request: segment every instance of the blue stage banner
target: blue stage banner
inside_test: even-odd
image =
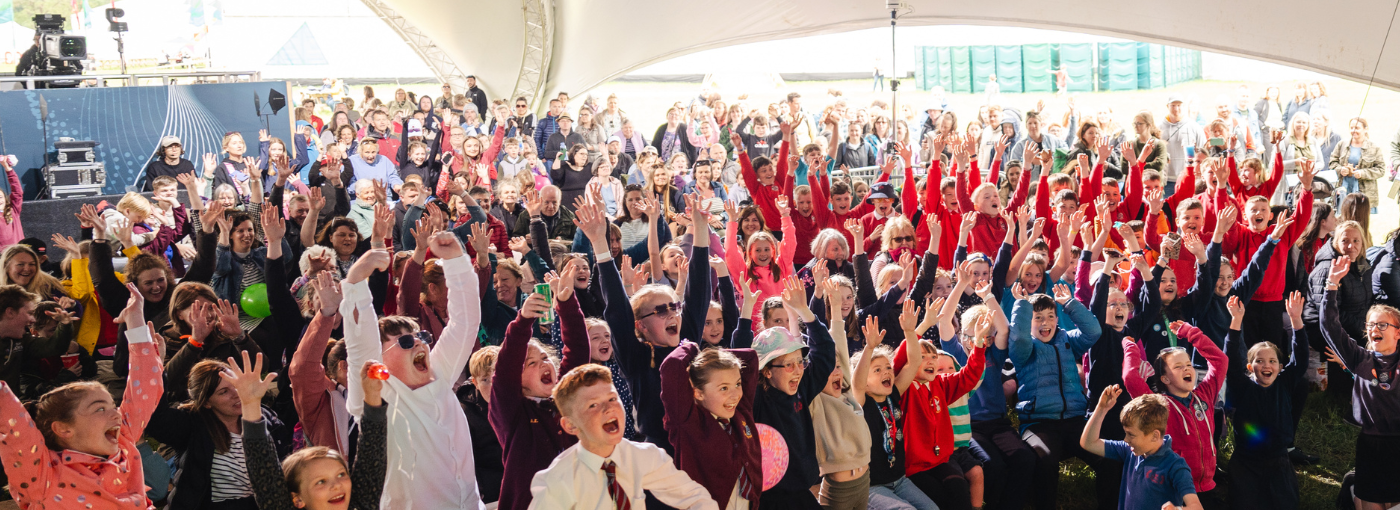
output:
[[[290,102],[273,116],[267,100],[274,93],[287,97],[287,84],[283,81],[187,85],[30,90],[0,92],[0,153],[15,155],[20,160],[17,168],[28,199],[33,199],[40,186],[40,168],[44,166],[46,154],[60,137],[100,142],[96,152],[98,160],[105,163],[107,175],[105,194],[115,194],[138,182],[163,136],[174,135],[181,139],[186,157],[202,171],[201,156],[207,152],[222,156],[222,137],[231,132],[240,132],[247,145],[247,156],[258,156],[258,130],[267,128],[271,136],[290,141],[293,106]],[[47,118],[40,116],[46,108]]]

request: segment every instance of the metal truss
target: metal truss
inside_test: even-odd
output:
[[[421,58],[439,80],[450,85],[456,90],[466,90],[465,74],[458,66],[434,41],[430,36],[419,29],[403,17],[384,0],[362,0],[372,11],[401,37]]]

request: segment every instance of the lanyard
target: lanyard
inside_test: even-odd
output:
[[[887,434],[883,434],[884,438],[884,446],[890,467],[893,468],[896,461],[897,455],[894,448],[897,441],[902,440],[902,433],[897,426],[897,422],[900,418],[900,410],[887,400],[884,404],[877,402],[876,406],[880,413],[887,427]],[[890,406],[892,410],[886,411],[886,405]]]

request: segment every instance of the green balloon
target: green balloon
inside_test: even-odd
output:
[[[266,283],[259,283],[247,287],[243,292],[240,299],[240,304],[243,311],[250,316],[261,318],[269,317],[271,313],[268,298]]]

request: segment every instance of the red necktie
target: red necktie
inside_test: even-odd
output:
[[[616,466],[614,461],[608,460],[602,465],[607,478],[609,495],[613,500],[616,506],[617,510],[631,510],[630,503],[626,493],[618,482],[615,475]]]

